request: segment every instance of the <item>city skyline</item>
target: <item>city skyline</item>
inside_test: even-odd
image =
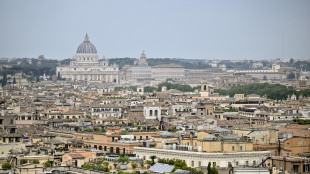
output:
[[[109,58],[122,57],[139,57],[141,51],[145,50],[148,57],[161,58],[212,59],[270,59],[283,58],[308,59],[310,55],[310,21],[308,20],[310,13],[308,9],[310,1],[299,1],[295,2],[289,1],[258,1],[254,2],[240,1],[229,2],[201,1],[190,2],[184,1],[121,1],[117,2],[111,1],[67,1],[60,3],[53,1],[36,1],[32,0],[27,2],[21,1],[0,1],[0,20],[3,25],[0,29],[1,45],[0,57],[36,57],[42,54],[51,59],[62,59],[71,58],[75,54],[77,45],[83,41],[85,33],[89,34],[90,39],[97,49],[99,57],[105,56]]]

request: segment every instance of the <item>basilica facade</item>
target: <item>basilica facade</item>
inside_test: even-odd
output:
[[[56,71],[57,75],[68,80],[77,81],[95,82],[102,83],[119,84],[119,69],[117,65],[109,65],[109,61],[104,58],[99,60],[96,47],[90,42],[87,33],[84,40],[81,44],[80,44],[75,55],[70,63],[70,65],[62,66],[57,67]]]

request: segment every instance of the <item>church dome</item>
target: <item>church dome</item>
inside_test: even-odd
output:
[[[95,46],[89,41],[89,36],[88,38],[87,32],[83,43],[81,43],[77,49],[77,53],[87,54],[88,53],[93,54],[97,54],[97,51]]]

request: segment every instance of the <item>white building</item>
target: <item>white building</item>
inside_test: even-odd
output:
[[[147,105],[143,107],[143,111],[145,119],[151,119],[155,120],[156,119],[160,121],[161,119],[161,108],[160,106],[156,106],[155,104],[151,105]]]
[[[262,151],[240,152],[217,152],[211,153],[190,151],[176,150],[157,148],[135,147],[133,149],[133,153],[137,155],[137,157],[142,158],[148,159],[154,155],[158,158],[173,159],[171,158],[185,160],[189,167],[207,167],[209,162],[217,167],[223,167],[227,168],[230,163],[233,167],[242,166],[254,166],[258,165],[261,161],[266,159],[266,158],[271,156],[271,152],[267,151]]]
[[[169,79],[180,80],[184,80],[185,78],[185,70],[183,66],[178,64],[164,64],[160,65],[157,65],[152,67],[152,75],[155,80],[160,81],[166,81],[166,79],[171,78]]]
[[[98,82],[115,84],[119,84],[119,70],[117,65],[110,66],[105,58],[101,59],[103,60],[99,60],[97,53],[96,47],[90,42],[87,33],[85,37],[83,44],[82,42],[77,49],[76,56],[74,56],[72,61],[71,61],[69,66],[61,66],[57,67],[56,71],[59,76],[68,80],[77,81]]]

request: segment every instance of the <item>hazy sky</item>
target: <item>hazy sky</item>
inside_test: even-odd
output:
[[[83,40],[86,32],[89,34],[90,40],[96,47],[100,58],[104,55],[108,58],[115,57],[139,57],[142,50],[146,51],[147,57],[176,57],[198,59],[253,59],[282,58],[284,52],[284,58],[310,58],[310,0],[216,0],[212,1],[204,0],[83,0],[0,0],[0,57],[36,57],[42,53],[47,58],[55,58],[60,59],[71,58],[75,53],[78,46]]]

